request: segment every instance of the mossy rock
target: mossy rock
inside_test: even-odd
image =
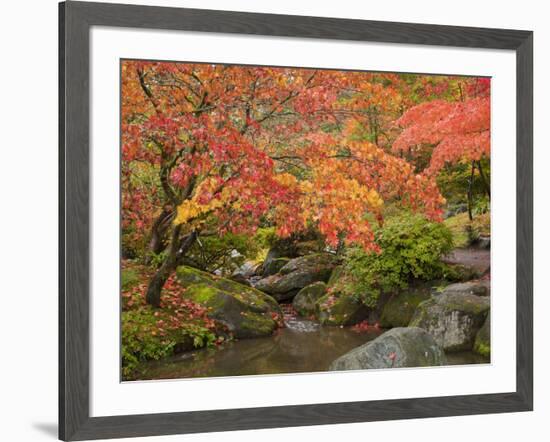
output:
[[[272,297],[263,292],[252,287],[246,286],[237,282],[223,278],[220,278],[214,282],[214,286],[230,293],[248,305],[251,310],[261,312],[274,311],[278,313],[280,312],[280,308],[276,300]]]
[[[360,301],[354,297],[346,295],[334,294],[329,293],[318,300],[316,304],[316,315],[320,323],[324,325],[341,326],[345,326],[357,324],[367,318],[369,314],[369,309]]]
[[[457,351],[472,350],[477,333],[483,324],[490,309],[490,302],[488,298],[469,294],[444,293],[430,297],[432,298],[419,304],[408,326],[423,328],[433,335],[437,343],[447,352]]]
[[[445,294],[470,294],[480,296],[488,296],[490,293],[490,281],[486,280],[481,281],[471,281],[460,283],[451,284],[445,287],[442,293]]]
[[[448,264],[444,272],[444,278],[452,282],[465,282],[482,277],[481,272],[472,267],[460,264]]]
[[[327,286],[324,282],[320,281],[309,285],[300,290],[293,300],[293,307],[301,316],[309,316],[315,313],[316,307],[316,303],[326,292]]]
[[[264,264],[263,271],[263,276],[265,277],[278,273],[290,260],[290,258],[282,257],[280,258],[275,258]]]
[[[285,275],[296,272],[306,272],[318,274],[319,280],[328,281],[332,272],[332,271],[337,264],[337,260],[336,256],[328,253],[316,253],[292,259],[284,266],[280,269],[279,273]]]
[[[178,281],[186,288],[185,296],[208,309],[208,316],[225,325],[236,338],[250,338],[270,335],[278,326],[277,320],[284,316],[276,300],[262,291],[256,289],[225,278],[217,277],[206,272],[187,266],[179,266],[176,272]]]
[[[279,301],[283,301],[291,299],[303,288],[315,282],[321,281],[325,282],[329,279],[334,268],[337,262],[337,258],[333,255],[326,253],[320,253],[293,259],[283,266],[277,274],[271,275],[256,282],[255,287],[260,290],[269,294]]]
[[[240,331],[236,337],[241,338],[270,336],[274,332],[277,327],[277,323],[272,318],[255,313],[245,311],[242,314],[242,320],[240,323]]]
[[[215,277],[211,274],[189,266],[179,266],[176,271],[176,276],[179,283],[184,287],[192,286],[190,285],[203,283],[211,285],[215,283]]]
[[[406,327],[412,319],[417,307],[420,303],[429,299],[431,295],[429,289],[426,287],[412,287],[391,296],[383,307],[380,319],[380,325],[385,328],[402,327]]]
[[[297,256],[295,248],[295,243],[291,239],[287,238],[277,240],[271,247],[268,252],[263,263],[262,267],[263,271],[262,276],[265,277],[271,275],[265,270],[270,268],[272,261],[281,258],[292,258]]]
[[[491,327],[490,322],[490,314],[486,319],[484,324],[478,332],[475,339],[473,350],[476,353],[482,356],[490,357],[491,347],[490,340],[490,331]]]
[[[442,366],[447,363],[443,350],[435,341],[431,335],[421,328],[411,327],[399,327],[386,332],[374,340],[354,349],[337,359],[330,365],[329,370],[337,371],[342,370],[373,369],[411,367]]]
[[[277,327],[277,323],[274,317],[278,312],[271,310],[260,312],[250,304],[245,302],[245,299],[215,286],[203,283],[200,283],[189,286],[186,291],[185,296],[208,309],[208,316],[224,324],[235,337],[240,339],[267,336],[271,335]]]
[[[182,286],[187,287],[198,284],[203,284],[218,288],[226,292],[228,292],[247,305],[251,310],[261,312],[274,311],[278,314],[282,314],[278,305],[275,299],[263,292],[254,288],[229,279],[218,277],[203,271],[187,266],[179,266],[176,272],[178,281]]]

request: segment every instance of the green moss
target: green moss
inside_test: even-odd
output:
[[[312,315],[315,311],[315,305],[318,300],[326,293],[327,286],[324,282],[320,281],[309,285],[300,290],[294,298],[293,303],[293,307],[300,315],[305,316]]]
[[[488,316],[484,324],[477,334],[475,340],[473,350],[476,353],[483,356],[489,357],[491,352],[490,347],[491,346],[490,341],[490,316]]]
[[[157,360],[171,355],[177,352],[189,350],[210,345],[216,340],[215,332],[207,328],[202,318],[194,318],[176,327],[170,327],[170,322],[173,312],[167,310],[155,309],[149,306],[140,308],[122,313],[122,373],[125,380],[135,379],[138,374],[139,365],[142,361],[151,360]],[[166,325],[163,332],[159,332],[159,321],[163,321]]]
[[[247,305],[252,311],[263,312],[272,311],[282,316],[282,313],[279,305],[275,299],[262,291],[256,289],[224,278],[220,278],[214,282],[214,286],[229,293],[241,302]]]
[[[201,283],[190,286],[187,290],[185,294],[193,301],[204,306],[216,310],[214,309],[222,308],[224,304],[224,297],[228,295],[226,295],[219,289],[215,287],[205,284]]]
[[[474,352],[482,356],[490,356],[490,346],[484,343],[479,342],[475,341],[477,342],[474,345]]]
[[[204,296],[209,297],[214,291],[211,290],[208,296],[206,287],[216,288],[232,296],[253,310],[260,312],[264,312],[272,310],[279,314],[280,310],[278,303],[273,298],[261,291],[229,279],[217,277],[206,272],[187,266],[180,266],[177,270],[177,277],[180,284],[189,289],[198,284],[201,288],[190,291],[192,292],[202,291]],[[200,299],[195,302],[204,303]]]
[[[123,290],[127,290],[133,287],[139,283],[139,276],[136,270],[137,269],[123,269],[121,272],[121,287]]]
[[[179,266],[176,271],[176,276],[179,283],[184,287],[190,286],[194,284],[198,284],[203,283],[213,285],[214,281],[214,276],[208,273],[189,266]]]
[[[472,221],[470,221],[468,213],[464,212],[446,219],[444,223],[450,230],[452,233],[454,246],[460,248],[467,247],[481,236],[490,236],[490,212],[479,214],[474,216]]]
[[[447,218],[444,223],[449,229],[452,233],[453,241],[455,247],[467,247],[471,242],[471,227],[468,215],[466,212]]]
[[[398,327],[406,327],[411,320],[417,307],[420,303],[429,299],[430,297],[430,292],[428,288],[413,288],[404,291],[396,295],[392,296],[384,306],[380,320],[380,325],[385,328]]]
[[[275,321],[270,318],[264,316],[260,314],[249,312],[245,312],[242,316],[242,321],[240,324],[240,328],[246,332],[248,332],[253,336],[263,336],[270,335],[275,329],[277,325],[276,325]]]
[[[461,264],[451,264],[446,267],[444,275],[445,279],[452,282],[464,282],[469,281],[473,279],[479,278],[481,275],[479,271],[472,267],[465,266]]]
[[[451,294],[443,294],[434,296],[427,300],[420,303],[417,308],[417,312],[423,314],[430,308],[436,305],[444,311],[448,313],[455,311],[459,311],[476,316],[488,312],[490,308],[487,298],[483,298],[475,295],[455,294],[449,293]],[[415,326],[412,322],[409,326]]]
[[[316,312],[320,323],[324,325],[332,325],[336,326],[343,325],[353,325],[365,319],[368,314],[368,308],[355,298],[348,295],[337,295],[329,294],[320,298],[316,305]]]
[[[469,299],[464,300],[450,301],[444,305],[447,312],[456,311],[461,311],[467,313],[475,315],[479,315],[484,313],[488,311],[490,307],[487,305],[473,301]],[[462,295],[463,298],[467,295]]]

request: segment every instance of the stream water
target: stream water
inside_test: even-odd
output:
[[[374,328],[367,331],[355,331],[351,328],[321,327],[316,323],[305,319],[292,317],[286,319],[286,327],[279,330],[273,335],[269,337],[228,342],[220,348],[199,350],[185,353],[166,359],[144,363],[141,367],[139,379],[173,379],[182,378],[291,373],[325,371],[334,360],[352,349],[374,339],[383,332]],[[448,355],[449,365],[459,365],[489,362],[485,359],[472,353],[467,352]]]

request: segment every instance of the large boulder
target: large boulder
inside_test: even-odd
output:
[[[334,268],[337,264],[337,259],[335,255],[328,253],[317,253],[296,258],[291,260],[279,270],[282,275],[286,275],[297,272],[305,273],[309,274],[317,280],[328,281]]]
[[[188,287],[194,284],[198,284],[202,283],[209,284],[214,284],[220,278],[214,275],[197,269],[189,266],[182,265],[177,268],[176,273],[176,278],[180,285],[184,287]]]
[[[478,332],[475,339],[474,344],[473,351],[479,355],[489,357],[490,355],[490,331],[491,327],[490,322],[490,314],[487,318],[484,323],[484,324]]]
[[[186,297],[208,309],[208,316],[225,325],[236,338],[250,338],[271,335],[278,325],[278,321],[282,320],[282,313],[276,300],[263,292],[228,279],[222,278],[217,278],[210,274],[187,266],[179,266],[176,273],[178,281],[186,288],[185,293]]]
[[[431,295],[429,284],[408,288],[393,295],[386,301],[382,308],[380,319],[380,324],[383,328],[404,327],[408,326],[415,312],[417,307],[420,303],[429,299]]]
[[[297,258],[291,260],[282,267],[277,274],[271,275],[256,282],[254,287],[269,294],[279,301],[284,301],[292,298],[297,294],[299,290],[315,282],[321,281],[327,282],[337,262],[336,258],[332,255],[327,253],[320,253]]]
[[[326,292],[327,286],[323,281],[319,281],[302,288],[294,298],[292,303],[295,310],[302,316],[309,316],[314,314],[316,309],[316,303]]]
[[[447,364],[443,350],[435,341],[431,335],[421,328],[413,327],[398,327],[386,332],[374,340],[354,349],[337,359],[328,368],[333,371],[344,370],[371,369],[413,367],[440,366]]]
[[[279,239],[273,243],[266,256],[263,266],[264,271],[263,276],[266,277],[270,275],[268,268],[270,267],[272,261],[281,258],[294,258],[321,252],[325,250],[324,242],[317,232],[311,231],[297,235],[293,235],[289,238]]]
[[[324,325],[341,326],[353,325],[363,321],[369,317],[370,310],[360,300],[355,297],[338,293],[329,293],[317,300],[316,309],[316,316],[320,323]]]
[[[286,238],[284,239],[279,239],[272,245],[267,254],[263,264],[263,272],[262,276],[266,277],[274,273],[269,273],[271,267],[271,263],[275,260],[282,258],[294,258],[298,256],[296,252],[295,241],[291,238]]]
[[[489,280],[482,280],[480,281],[470,281],[461,283],[457,283],[446,286],[442,292],[442,293],[447,294],[460,294],[458,295],[470,294],[480,296],[487,296],[491,293],[489,293],[490,284]]]
[[[485,321],[490,308],[490,302],[488,298],[471,294],[462,294],[449,292],[433,296],[428,300],[419,304],[409,325],[413,327],[419,327],[428,331],[445,351],[454,351],[471,350],[477,333]]]
[[[263,277],[271,276],[279,272],[290,260],[290,258],[284,257],[275,258],[268,261],[264,262],[263,269]]]

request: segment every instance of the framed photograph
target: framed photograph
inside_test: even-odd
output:
[[[67,1],[59,5],[60,265],[59,437],[65,441],[525,411],[533,410],[532,274],[533,234],[532,168],[533,36],[531,31],[491,29]]]

